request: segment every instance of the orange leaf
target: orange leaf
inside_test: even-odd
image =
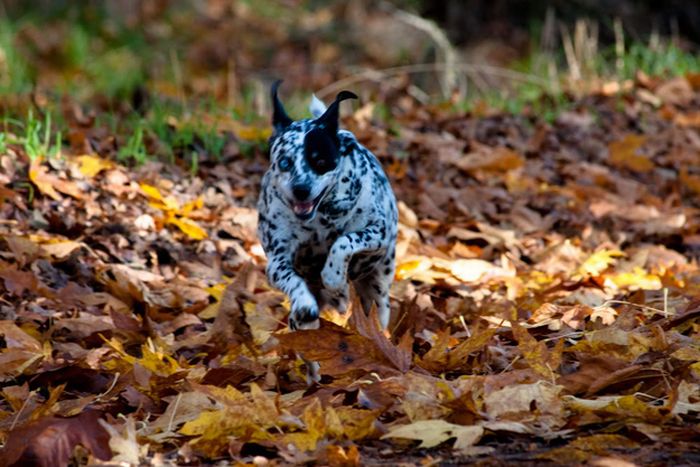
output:
[[[39,159],[36,159],[32,161],[29,173],[29,178],[38,189],[42,193],[57,201],[61,200],[62,198],[59,193],[55,190],[54,185],[57,181],[56,177],[48,174],[46,167],[42,166]]]
[[[654,163],[649,158],[638,153],[639,148],[646,142],[646,137],[641,135],[629,134],[621,140],[610,143],[608,148],[610,156],[611,163],[617,166],[640,172],[646,172],[654,169]]]

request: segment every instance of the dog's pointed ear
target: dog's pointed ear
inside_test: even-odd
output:
[[[287,114],[278,96],[278,89],[282,82],[282,80],[277,80],[272,84],[271,91],[271,96],[273,104],[273,112],[272,123],[275,130],[278,131],[282,130],[292,123],[292,119]]]
[[[336,97],[333,103],[329,105],[325,112],[314,121],[334,137],[338,131],[339,119],[339,105],[343,100],[350,99],[358,99],[358,96],[349,91],[341,91]]]

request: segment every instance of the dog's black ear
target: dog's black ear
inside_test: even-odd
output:
[[[278,89],[283,80],[276,80],[271,87],[271,96],[273,103],[273,113],[272,124],[276,131],[280,131],[288,126],[292,123],[292,119],[287,114],[283,106],[278,97]]]
[[[322,115],[315,120],[318,125],[323,128],[334,137],[338,131],[339,117],[339,105],[343,100],[350,99],[358,99],[358,96],[349,91],[341,91],[336,97],[334,101],[326,110],[323,115]]]

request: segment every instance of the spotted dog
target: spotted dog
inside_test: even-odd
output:
[[[266,272],[270,284],[284,292],[290,298],[291,306],[289,325],[292,330],[318,328],[319,310],[328,305],[345,312],[348,299],[348,281],[352,281],[366,313],[376,304],[381,325],[386,329],[390,315],[389,291],[394,275],[394,260],[398,218],[395,198],[388,180],[375,156],[358,142],[350,131],[339,130],[339,104],[346,99],[356,99],[357,95],[343,90],[327,108],[316,98],[310,107],[315,118],[294,121],[288,116],[277,95],[279,81],[272,86],[271,93],[273,104],[273,133],[270,140],[270,167],[263,177],[260,197],[258,202],[259,222],[258,233],[268,260]]]

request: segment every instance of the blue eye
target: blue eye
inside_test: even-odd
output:
[[[291,161],[289,157],[283,157],[278,163],[278,165],[281,171],[286,171],[290,170],[291,166]]]

